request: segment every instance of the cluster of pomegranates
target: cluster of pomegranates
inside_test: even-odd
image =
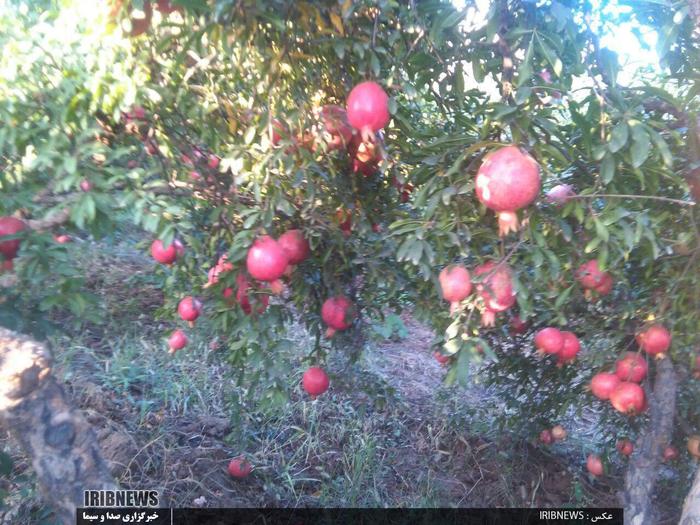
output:
[[[546,445],[550,445],[556,441],[560,441],[566,439],[567,435],[567,431],[560,425],[555,425],[550,429],[546,429],[542,430],[539,436],[539,440]]]
[[[477,278],[475,282],[476,292],[482,303],[482,326],[494,326],[496,314],[507,310],[515,304],[516,298],[512,280],[512,269],[504,262],[488,261],[474,268],[474,273]],[[461,303],[471,294],[473,286],[470,273],[463,265],[453,264],[443,269],[439,275],[439,282],[443,298],[450,303],[450,313],[453,314],[461,308]]]
[[[594,290],[600,296],[605,296],[611,292],[614,284],[612,276],[609,272],[602,272],[599,267],[597,260],[593,259],[581,265],[576,272],[576,277],[578,281],[585,290],[585,296],[589,298]]]
[[[580,342],[578,338],[573,332],[567,331],[562,331],[554,327],[547,327],[540,330],[535,334],[534,341],[534,345],[539,353],[556,356],[558,365],[560,366],[574,361],[581,348]]]

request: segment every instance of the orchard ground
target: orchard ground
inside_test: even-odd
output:
[[[279,410],[258,411],[254,402],[241,401],[237,418],[231,419],[231,394],[244,396],[245,388],[236,387],[233,371],[217,352],[217,339],[205,321],[189,332],[191,345],[171,357],[163,337],[172,327],[154,320],[152,313],[164,303],[148,250],[135,242],[149,237],[141,231],[125,231],[99,244],[76,238],[73,252],[88,277],[89,286],[103,301],[104,324],[55,332],[51,337],[60,376],[91,422],[115,476],[124,488],[158,489],[169,506],[345,506],[350,507],[419,506],[495,507],[499,506],[617,506],[624,464],[610,452],[607,475],[594,481],[585,472],[585,455],[610,430],[598,427],[598,404],[561,422],[568,431],[568,440],[546,447],[536,443],[535,436],[521,436],[498,431],[492,416],[502,410],[499,391],[478,386],[478,370],[470,388],[442,386],[445,370],[432,357],[432,333],[405,312],[374,328],[363,353],[354,363],[345,356],[332,355],[328,366],[332,389],[314,402],[296,386],[291,401]],[[13,523],[52,523],[50,510],[43,507],[35,487],[31,466],[3,434],[2,447],[12,452],[15,468],[4,489],[9,492],[3,518]],[[664,481],[678,474],[663,466],[659,497],[665,523],[677,523],[681,494],[667,493]],[[233,480],[226,471],[229,459],[243,453],[256,467],[246,480]],[[302,367],[299,354],[279,357],[298,363],[288,384],[299,385]],[[288,327],[301,348],[307,338],[300,324]],[[52,319],[56,327],[69,327],[74,320],[68,315]],[[512,352],[528,340],[511,340]]]

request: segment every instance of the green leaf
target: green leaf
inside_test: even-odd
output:
[[[629,128],[626,122],[621,121],[614,127],[611,133],[611,137],[608,145],[608,149],[613,153],[615,153],[624,147],[628,140],[629,134]]]
[[[600,172],[602,182],[607,185],[611,182],[615,174],[615,159],[613,155],[607,154],[603,159],[601,163]]]
[[[651,147],[650,139],[648,133],[644,129],[639,126],[640,131],[634,134],[632,147],[630,149],[633,167],[638,168],[645,162],[649,155]]]

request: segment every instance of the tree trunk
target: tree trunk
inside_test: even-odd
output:
[[[48,502],[55,507],[57,518],[67,525],[75,523],[75,508],[82,505],[84,489],[117,489],[116,485],[102,456],[92,429],[79,411],[72,406],[63,389],[51,374],[51,355],[45,346],[27,337],[0,327],[0,424],[10,432],[30,458],[36,473],[41,491]]]
[[[698,468],[690,491],[686,497],[679,525],[695,525],[700,524],[700,468]]]
[[[677,382],[676,375],[670,357],[658,361],[653,393],[649,397],[650,417],[645,430],[638,440],[625,477],[625,491],[622,498],[625,509],[624,521],[626,525],[651,525],[658,522],[655,515],[655,508],[652,501],[653,492],[664,448],[671,440],[675,409]]]

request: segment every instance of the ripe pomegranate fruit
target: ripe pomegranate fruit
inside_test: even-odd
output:
[[[304,261],[310,255],[310,247],[301,230],[296,229],[292,229],[287,231],[279,237],[278,242],[288,259],[289,264],[298,264]]]
[[[573,361],[580,350],[580,343],[576,335],[568,331],[562,331],[561,333],[563,337],[563,344],[562,348],[558,354],[558,363],[562,365]]]
[[[409,183],[407,183],[401,187],[399,191],[400,193],[400,199],[401,203],[406,203],[410,200],[410,196],[414,189],[414,188],[413,184]]]
[[[618,411],[625,414],[634,415],[638,414],[644,411],[646,407],[646,402],[644,390],[638,384],[631,382],[622,381],[610,394],[610,401],[613,407]]]
[[[181,318],[185,321],[192,323],[198,318],[201,312],[202,308],[202,303],[198,300],[190,296],[187,296],[180,301],[178,305],[178,312]]]
[[[220,161],[219,157],[213,154],[210,154],[208,160],[207,166],[211,169],[216,169],[219,167]]]
[[[381,140],[377,138],[374,142],[363,141],[359,134],[353,135],[348,146],[348,152],[352,162],[353,173],[360,173],[366,177],[374,175],[377,172],[379,164],[383,161],[383,151],[381,147]]]
[[[516,334],[524,334],[527,330],[527,322],[523,321],[519,315],[516,315],[512,317],[510,324],[511,333]]]
[[[594,289],[602,284],[604,273],[599,268],[598,261],[594,259],[581,265],[576,272],[576,277],[583,288],[590,289]]]
[[[539,439],[543,444],[548,445],[552,443],[553,443],[554,439],[550,430],[546,429],[542,430],[539,436]]]
[[[637,336],[637,341],[640,347],[646,352],[651,355],[663,355],[669,348],[671,343],[672,337],[669,331],[662,324],[653,324],[648,328]]]
[[[672,461],[678,458],[679,454],[678,450],[674,447],[670,445],[669,445],[664,448],[663,455],[663,460],[666,461]]]
[[[73,240],[71,236],[67,234],[57,234],[55,235],[54,236],[54,240],[59,244],[65,244],[69,243]]]
[[[551,430],[551,434],[554,440],[562,440],[566,439],[567,435],[568,435],[566,430],[560,425],[555,425]]]
[[[206,288],[213,285],[217,284],[219,280],[219,274],[234,270],[233,264],[227,261],[227,254],[222,254],[218,260],[215,266],[211,268],[208,272],[208,281],[204,287]]]
[[[459,309],[460,304],[471,292],[472,288],[471,277],[468,270],[463,265],[450,265],[443,269],[439,275],[439,282],[443,297],[446,301],[450,302],[450,312],[453,313]]]
[[[337,331],[341,331],[350,327],[354,318],[354,307],[350,300],[341,295],[329,298],[322,304],[321,314],[323,322],[329,327],[327,334],[330,338]]]
[[[616,363],[616,376],[622,381],[626,381],[638,383],[642,381],[646,376],[648,370],[648,366],[644,358],[639,354],[632,352],[627,352],[623,358]]]
[[[170,265],[183,253],[184,247],[180,241],[176,239],[166,248],[160,239],[155,239],[151,245],[151,255],[158,263]]]
[[[346,148],[353,136],[353,131],[348,122],[346,110],[340,106],[334,105],[325,105],[320,108],[319,112],[319,119],[321,123],[321,131],[325,142],[329,150],[334,150]]]
[[[632,442],[627,439],[622,439],[616,445],[617,449],[622,455],[627,456],[631,455],[634,450],[634,446]]]
[[[608,400],[612,392],[620,383],[620,379],[616,374],[603,372],[594,375],[591,380],[590,387],[592,394],[596,397],[602,400]]]
[[[554,327],[547,327],[537,332],[534,338],[534,344],[538,351],[542,353],[556,355],[561,351],[564,345],[564,337],[561,331]]]
[[[439,352],[440,351],[436,351],[432,353],[434,357],[441,365],[447,365],[450,361],[451,357],[449,355],[445,355]]]
[[[692,456],[696,458],[700,458],[700,435],[691,435],[687,441],[687,450]]]
[[[594,454],[590,454],[587,459],[586,466],[589,473],[595,477],[602,476],[604,472],[603,464],[601,460],[598,456]]]
[[[194,170],[189,172],[189,176],[191,180],[199,180],[201,179],[201,175],[198,171]]]
[[[173,5],[171,0],[157,0],[156,9],[165,15],[169,14],[179,9],[179,7]]]
[[[251,297],[255,298],[259,304],[257,311],[260,314],[264,312],[268,306],[269,302],[269,296],[265,294],[253,294],[253,286],[248,278],[243,274],[239,274],[236,278],[236,283],[237,287],[236,294],[236,300],[246,315],[250,315],[252,312]]]
[[[17,234],[27,228],[26,224],[22,220],[9,216],[0,217],[0,237]],[[7,260],[11,260],[15,258],[19,249],[21,243],[21,239],[0,241],[0,254]]]
[[[519,226],[516,211],[529,205],[537,196],[540,190],[540,171],[537,162],[529,155],[516,146],[507,146],[491,152],[485,156],[477,173],[475,184],[477,198],[488,208],[496,212],[498,216],[499,226],[499,235],[503,236],[512,231],[517,231]]]
[[[83,179],[80,183],[80,189],[84,192],[88,192],[92,190],[93,186],[92,182],[86,179]]]
[[[560,206],[566,203],[573,197],[576,195],[574,191],[572,186],[568,184],[563,184],[555,186],[547,192],[546,196],[546,200],[549,202]]]
[[[285,253],[281,245],[270,236],[265,235],[256,239],[248,251],[246,262],[248,271],[253,278],[258,280],[270,282],[280,278],[283,274],[289,262]]]
[[[233,477],[238,479],[242,479],[247,477],[251,473],[252,469],[252,464],[242,456],[230,460],[228,467],[228,473]]]
[[[302,379],[302,383],[304,390],[314,398],[326,392],[329,386],[329,379],[324,370],[318,367],[312,367],[304,372]]]
[[[477,292],[484,301],[485,310],[482,314],[482,326],[493,326],[495,323],[495,316],[497,312],[505,311],[514,305],[516,300],[515,293],[512,283],[512,271],[508,265],[504,263],[497,264],[493,261],[489,261],[476,267],[474,272],[476,276],[484,276],[481,282],[477,284]]]
[[[607,272],[604,272],[600,284],[593,288],[600,296],[604,296],[610,293],[612,290],[614,282],[611,274]]]
[[[169,349],[169,353],[173,354],[177,351],[180,350],[186,346],[189,340],[183,330],[177,329],[170,336],[168,341]]]
[[[374,132],[383,128],[389,123],[390,117],[388,105],[389,98],[380,85],[374,82],[368,81],[356,85],[351,91],[347,100],[347,116],[349,124],[360,131],[363,140],[371,142],[374,140]]]

